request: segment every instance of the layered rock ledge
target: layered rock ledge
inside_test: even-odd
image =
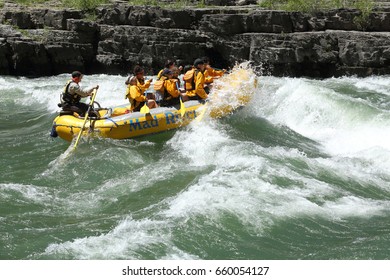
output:
[[[7,75],[40,76],[64,73],[77,69],[86,73],[99,73],[122,74],[128,73],[137,64],[143,65],[149,74],[157,72],[163,65],[166,59],[176,59],[181,65],[190,64],[198,57],[207,56],[211,58],[214,66],[222,68],[232,67],[235,63],[249,60],[264,74],[280,76],[305,76],[321,78],[333,76],[352,75],[390,74],[390,10],[385,8],[373,12],[366,21],[362,22],[360,11],[343,9],[310,14],[262,9],[257,6],[167,9],[152,6],[132,6],[124,1],[96,8],[92,16],[77,10],[59,10],[47,8],[25,8],[7,2],[0,12],[0,74]]]

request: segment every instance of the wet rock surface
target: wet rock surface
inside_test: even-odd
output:
[[[126,74],[137,64],[144,66],[148,74],[154,74],[163,67],[165,60],[174,58],[182,65],[190,64],[198,57],[207,56],[211,58],[215,67],[222,68],[232,67],[238,62],[249,60],[265,74],[280,76],[307,76],[321,78],[325,77],[357,74],[361,76],[390,73],[390,10],[386,7],[375,11],[366,20],[362,22],[360,11],[344,9],[309,14],[293,12],[265,10],[255,6],[247,5],[230,7],[166,9],[147,6],[131,6],[123,1],[112,4],[98,7],[92,15],[74,10],[57,10],[50,8],[28,8],[6,3],[0,12],[0,74],[33,76],[52,75],[72,71],[76,69],[86,73]]]

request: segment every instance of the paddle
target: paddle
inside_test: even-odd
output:
[[[140,112],[140,113],[145,114],[149,114],[150,112],[150,110],[148,106],[147,107],[147,103],[146,101],[143,107],[141,107]]]
[[[77,146],[82,133],[84,129],[86,123],[89,116],[89,113],[91,109],[95,99],[96,95],[97,89],[94,89],[92,93],[92,95],[87,112],[85,114],[84,121],[77,138],[74,146],[73,149],[76,149]]]
[[[202,120],[208,107],[208,101],[207,103],[202,106],[204,106],[202,110],[198,116],[196,117],[196,121],[199,122]]]
[[[181,92],[179,97],[180,99],[180,111],[181,117],[184,117],[186,110],[184,103],[182,100]],[[179,89],[178,82],[176,82],[177,90],[181,91]]]
[[[148,100],[146,100],[143,106],[142,108],[141,106],[140,113],[145,114],[150,114],[150,110],[148,106],[147,107]],[[147,95],[146,91],[145,93],[145,97]]]

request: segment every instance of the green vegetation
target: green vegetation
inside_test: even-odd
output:
[[[132,0],[128,1],[129,3],[129,4],[137,6],[147,5],[150,6],[158,6],[160,4],[158,0]]]
[[[322,10],[326,10],[340,8],[354,8],[361,11],[361,16],[356,20],[362,23],[368,20],[368,16],[372,11],[374,4],[374,0],[265,0],[258,4],[262,7],[272,9],[280,9],[290,11],[295,11],[308,12],[310,13]],[[62,6],[84,10],[92,10],[100,5],[109,3],[109,0],[57,0],[58,4]],[[176,0],[172,2],[162,2],[158,0],[129,0],[128,3],[132,5],[143,6],[141,5],[157,6],[175,8],[180,8],[193,5],[190,0]],[[31,5],[40,4],[48,2],[53,2],[53,0],[13,0],[17,3],[27,5]],[[199,0],[196,5],[198,7],[207,7],[205,0]],[[4,6],[4,0],[0,0],[0,7]]]
[[[108,0],[61,0],[62,4],[66,7],[69,7],[84,10],[91,10],[99,6],[99,5],[106,4],[110,1]]]
[[[372,1],[365,0],[367,1],[357,1],[355,8],[359,9],[361,11],[361,15],[354,18],[354,22],[361,28],[364,30],[366,29],[366,28],[369,24],[369,16],[373,10],[374,4]],[[363,2],[367,2],[368,3],[363,3]]]
[[[12,19],[7,19],[0,23],[12,27],[15,31],[19,32],[24,37],[32,39],[37,42],[41,43],[45,43],[49,40],[50,32],[51,28],[46,26],[45,25],[43,29],[23,29],[18,26],[12,22]]]
[[[165,8],[182,8],[188,6],[193,6],[195,5],[188,0],[177,0],[170,2],[162,2],[158,0],[129,0],[128,3],[135,6],[146,6],[144,5],[151,6],[157,6]],[[200,0],[198,4],[195,6],[199,7],[203,7],[208,6],[205,4],[205,0]]]
[[[109,2],[109,0],[59,0],[55,1],[51,0],[14,0],[16,3],[25,5],[29,6],[51,2],[58,3],[58,6],[73,8],[84,10],[89,10],[93,9],[102,4],[105,4]]]
[[[354,17],[354,23],[361,28],[365,29],[369,23],[369,16],[373,9],[374,5],[374,0],[265,0],[259,5],[265,8],[276,9],[280,9],[290,11],[298,11],[310,13],[326,10],[342,8],[353,8],[361,11],[361,15]]]
[[[208,6],[205,1],[206,0],[201,0],[197,5],[198,8],[203,8]]]
[[[315,12],[321,10],[326,10],[340,8],[355,8],[360,10],[364,13],[371,13],[373,6],[373,0],[266,0],[261,2],[260,6],[266,8],[277,9],[281,9],[291,11],[311,12]]]
[[[273,9],[280,9],[290,11],[313,12],[321,10],[340,8],[355,8],[361,10],[364,17],[372,11],[374,0],[264,0],[259,4],[261,7]],[[102,4],[106,4],[110,2],[109,0],[57,0],[56,2],[65,7],[68,7],[86,10],[91,10]],[[178,8],[193,5],[190,0],[177,0],[170,2],[162,2],[158,0],[129,0],[128,3],[134,5],[140,6],[142,5],[157,6]],[[40,4],[47,2],[53,2],[53,0],[13,0],[17,3],[27,5]],[[204,0],[199,0],[196,6],[199,7],[206,7],[207,5]],[[4,5],[4,0],[0,0],[0,6]]]
[[[85,20],[92,22],[95,22],[97,19],[97,15],[95,11],[93,10],[88,11],[90,12],[85,13]]]
[[[109,0],[57,0],[59,6],[72,8],[84,10],[91,10],[95,8],[100,5],[109,3]],[[142,6],[148,5],[149,6],[155,6],[175,8],[179,8],[194,5],[188,0],[177,0],[170,2],[162,2],[158,0],[130,0],[127,2],[131,5]],[[53,0],[13,0],[17,3],[30,6],[36,4],[40,4],[48,2],[53,2]],[[202,7],[206,6],[205,0],[200,0],[197,6]],[[5,0],[0,0],[0,7],[1,3]]]
[[[47,0],[15,0],[13,1],[19,4],[28,5],[30,5],[28,6],[35,4],[39,4],[44,3],[49,1]]]

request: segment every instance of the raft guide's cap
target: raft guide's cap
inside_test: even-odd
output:
[[[204,64],[204,61],[201,59],[196,59],[194,62],[194,66],[196,67],[200,64]]]
[[[173,72],[169,69],[165,69],[162,74],[163,75],[165,76],[173,74]]]
[[[83,74],[79,71],[75,71],[73,72],[72,73],[72,78],[81,77],[82,75]]]

